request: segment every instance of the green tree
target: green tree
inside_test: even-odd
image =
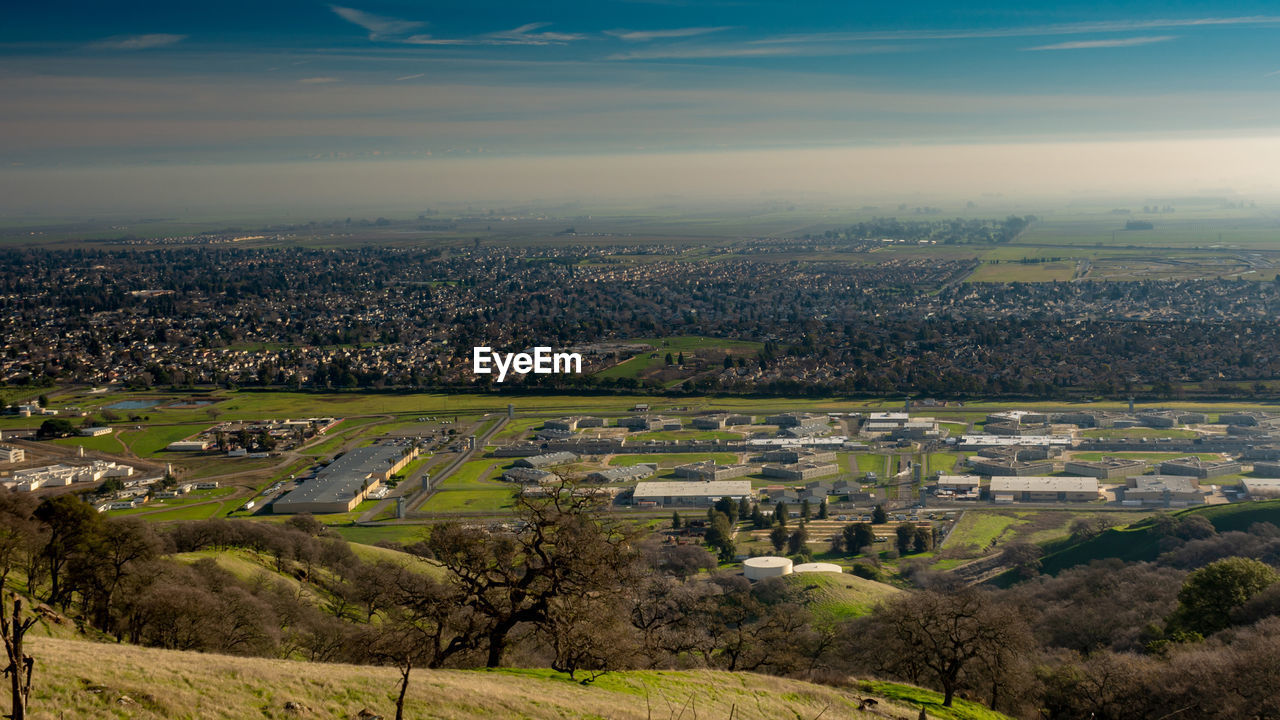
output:
[[[745,519],[752,515],[752,502],[745,496],[739,501],[737,516],[738,519]]]
[[[757,529],[763,529],[768,525],[768,521],[764,513],[760,508],[758,503],[753,505],[751,514],[753,527]]]
[[[860,553],[864,548],[874,547],[875,535],[871,525],[867,523],[852,523],[843,527],[842,535],[845,552],[850,555]]]
[[[801,517],[805,520],[810,519],[812,513],[810,500],[806,498],[802,501],[801,506]]]
[[[1210,564],[1189,574],[1178,594],[1179,605],[1171,618],[1170,627],[1189,630],[1206,636],[1230,626],[1230,613],[1280,578],[1270,566],[1258,560],[1241,557],[1230,557]]]
[[[673,511],[672,520],[671,519],[673,529],[680,529],[682,525],[681,517],[677,511]]]
[[[665,357],[665,365],[674,365],[674,358],[672,354],[668,352]]]
[[[730,523],[736,522],[738,511],[738,504],[729,497],[726,496],[719,499],[714,506],[715,511],[719,512],[727,517]]]
[[[827,519],[829,511],[828,507],[828,503],[825,497],[821,502],[819,506],[817,518],[820,519]]]
[[[769,539],[776,552],[781,552],[788,541],[790,536],[784,525],[775,525],[769,535]]]
[[[788,553],[793,555],[800,554],[807,554],[808,550],[807,542],[808,540],[808,533],[805,526],[802,522],[788,537]]]
[[[912,544],[912,548],[915,553],[921,553],[932,549],[933,543],[932,533],[930,528],[922,527],[916,527],[913,533]]]
[[[66,437],[74,435],[76,431],[73,425],[69,420],[62,418],[51,418],[46,420],[42,423],[37,431],[37,439],[45,439]]]
[[[872,524],[883,524],[887,522],[887,514],[882,505],[876,505],[873,510],[872,517]]]
[[[788,510],[785,502],[780,501],[775,505],[774,516],[774,523],[781,526],[785,527],[787,522],[788,514]]]
[[[896,546],[900,554],[908,554],[911,550],[912,545],[915,535],[915,528],[909,524],[904,523],[897,525],[896,532],[897,537]]]

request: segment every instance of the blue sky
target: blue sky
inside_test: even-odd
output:
[[[1272,137],[1280,123],[1280,7],[1272,3],[910,3],[618,0],[523,2],[419,2],[375,0],[186,3],[94,2],[8,6],[0,43],[0,168],[57,168],[484,157],[526,157],[971,144]]]

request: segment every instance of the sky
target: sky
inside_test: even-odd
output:
[[[320,195],[422,204],[432,196],[456,200],[589,194],[810,192],[865,193],[1131,190],[1229,188],[1245,193],[1280,193],[1276,137],[1280,139],[1280,7],[1274,3],[774,2],[743,0],[609,0],[524,2],[376,1],[94,2],[7,6],[0,37],[0,214],[26,214],[108,206],[138,208],[316,200]]]

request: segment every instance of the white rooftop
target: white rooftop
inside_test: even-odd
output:
[[[720,480],[703,482],[693,481],[657,481],[637,483],[633,494],[634,498],[655,497],[742,497],[751,495],[751,480]]]
[[[1085,477],[1045,476],[995,476],[991,478],[990,492],[994,493],[1023,492],[1097,492],[1099,486],[1097,478]]]

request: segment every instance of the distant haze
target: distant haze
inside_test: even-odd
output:
[[[762,151],[697,152],[658,154],[312,162],[187,166],[0,170],[0,211],[7,217],[123,213],[175,214],[254,211],[345,212],[361,208],[422,208],[448,202],[581,201],[635,201],[674,196],[687,200],[818,195],[853,203],[913,198],[965,200],[992,193],[1011,199],[1035,199],[1073,195],[1152,195],[1202,192],[1208,188],[1261,198],[1278,195],[1276,168],[1280,166],[1280,137],[1006,144],[931,145]]]

